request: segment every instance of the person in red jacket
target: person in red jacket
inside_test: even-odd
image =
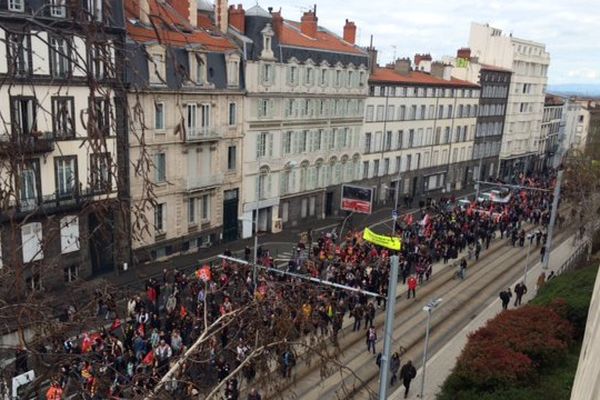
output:
[[[412,276],[410,276],[407,283],[408,285],[408,294],[407,298],[410,299],[412,291],[413,298],[416,298],[416,294],[417,280],[413,274]]]

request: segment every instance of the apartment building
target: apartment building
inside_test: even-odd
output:
[[[512,71],[501,152],[500,153],[500,176],[509,176],[517,172],[532,169],[535,165],[537,156],[544,145],[541,135],[541,127],[547,78],[547,72],[550,61],[550,54],[546,52],[544,44],[514,37],[510,35],[503,35],[501,30],[487,25],[472,23],[469,41],[469,46],[473,56],[478,58],[479,62],[506,69]]]
[[[560,96],[546,95],[545,99],[541,130],[541,138],[543,145],[540,149],[538,155],[538,163],[539,168],[552,167],[560,163],[559,156],[559,146],[560,132],[566,122],[564,119],[565,115],[564,113],[566,101]]]
[[[238,48],[227,36],[228,22],[220,18],[212,5],[204,1],[188,0],[140,0],[126,2],[129,65],[128,74],[129,89],[128,102],[132,128],[129,136],[130,156],[132,244],[135,261],[142,262],[193,251],[221,240],[234,240],[238,238],[238,209],[241,190],[241,159],[243,99],[242,55]]]
[[[355,45],[356,27],[351,21],[345,21],[343,38],[318,25],[316,9],[304,13],[300,22],[284,19],[281,11],[266,10],[257,5],[245,11],[241,6],[229,8],[230,33],[244,50],[246,94],[244,112],[242,237],[252,236],[254,219],[258,231],[270,231],[300,224],[307,219],[338,214],[340,201],[340,184],[358,179],[361,160],[359,139],[368,87],[368,54]]]
[[[473,153],[473,178],[485,180],[491,177],[496,177],[499,165],[499,156],[501,148],[505,120],[506,110],[512,72],[506,69],[486,64],[480,63],[477,57],[472,57],[470,48],[462,48],[457,51],[456,57],[443,59],[454,66],[453,76],[459,79],[463,79],[480,85],[480,94]]]
[[[360,171],[362,183],[375,187],[379,201],[394,201],[396,184],[401,194],[413,196],[461,189],[471,181],[473,172],[472,167],[473,148],[479,103],[480,89],[477,84],[453,78],[451,65],[432,61],[430,55],[416,55],[413,68],[409,59],[398,59],[394,64],[383,67],[374,66],[369,82],[370,94],[367,101],[364,128],[360,143],[362,156],[362,163]]]
[[[17,294],[24,285],[33,290],[59,288],[75,280],[113,270],[121,249],[115,246],[123,222],[119,219],[117,196],[119,175],[117,170],[118,148],[122,142],[125,126],[118,110],[122,79],[119,49],[123,46],[124,30],[121,0],[70,2],[44,2],[29,0],[15,0],[0,3],[0,59],[1,95],[0,113],[3,123],[0,133],[0,201],[2,205],[0,216],[0,268],[17,275],[6,276],[4,281],[13,283]]]

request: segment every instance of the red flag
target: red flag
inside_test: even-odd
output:
[[[412,225],[414,221],[414,218],[412,214],[408,214],[405,218],[405,221],[407,225]]]
[[[205,282],[209,281],[212,279],[212,275],[211,270],[209,265],[204,265],[203,267],[196,271],[196,274],[197,278]]]
[[[93,343],[92,339],[89,337],[87,333],[84,333],[84,336],[82,342],[81,348],[83,353],[86,353],[90,351]]]
[[[154,353],[155,352],[151,351],[143,358],[142,362],[147,365],[152,365],[154,362]]]
[[[180,316],[181,318],[185,318],[186,314],[187,316],[187,311],[185,307],[182,304],[180,311]]]
[[[140,336],[144,337],[145,335],[145,328],[144,324],[140,324],[137,330]]]
[[[121,326],[121,320],[118,318],[116,318],[111,325],[110,329],[109,329],[111,332],[116,330],[117,329]]]

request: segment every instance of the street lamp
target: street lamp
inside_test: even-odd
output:
[[[257,258],[258,236],[257,222],[258,214],[258,207],[257,207],[252,218],[251,219],[245,218],[239,218],[240,221],[251,222],[252,226],[254,239],[253,252],[253,283],[254,289],[256,289],[257,281]]]
[[[427,305],[423,307],[423,311],[427,312],[426,334],[424,347],[423,360],[422,372],[420,394],[419,398],[423,398],[424,388],[425,382],[426,366],[428,355],[428,350],[430,327],[430,323],[432,311],[442,302],[443,298],[438,298],[438,299],[430,301]]]
[[[532,241],[534,236],[535,235],[531,233],[526,236],[526,240],[528,240],[528,247],[524,272],[523,280],[523,284],[526,284],[527,274],[528,273],[529,261],[531,246]]]
[[[396,254],[390,257],[390,267],[388,288],[386,306],[386,316],[384,326],[384,347],[381,359],[380,371],[379,394],[379,400],[387,400],[388,381],[390,360],[391,351],[393,339],[393,330],[397,283],[399,263],[399,258]]]

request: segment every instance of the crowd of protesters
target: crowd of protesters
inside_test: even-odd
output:
[[[126,315],[118,315],[114,299],[100,291],[97,295],[97,314],[111,325],[95,333],[83,334],[80,338],[55,345],[54,350],[87,357],[72,357],[73,362],[62,364],[52,387],[54,397],[58,390],[72,391],[82,387],[90,398],[126,399],[153,390],[173,362],[188,349],[201,334],[204,326],[256,299],[266,298],[275,290],[278,301],[285,299],[297,335],[313,334],[331,337],[335,342],[346,316],[354,319],[353,331],[364,330],[368,352],[377,353],[377,332],[374,321],[377,308],[384,308],[392,253],[400,257],[399,280],[406,285],[407,298],[416,298],[419,286],[432,277],[434,263],[441,261],[446,264],[464,254],[460,261],[463,279],[467,264],[476,261],[494,238],[507,238],[513,246],[524,246],[525,238],[524,222],[540,226],[531,240],[544,247],[546,238],[545,227],[550,220],[551,191],[525,191],[511,192],[504,202],[486,202],[463,207],[452,198],[443,199],[397,221],[394,233],[404,241],[401,251],[393,252],[362,240],[361,231],[342,232],[340,238],[335,231],[323,234],[314,240],[311,233],[296,246],[293,256],[285,268],[290,272],[306,274],[360,290],[351,291],[325,289],[306,290],[309,285],[279,274],[260,273],[255,286],[251,268],[229,261],[223,261],[211,266],[201,266],[195,274],[188,275],[176,270],[165,270],[161,279],[149,279],[145,286],[145,293],[133,296],[127,302]],[[164,388],[177,394],[178,398],[190,398],[224,380],[226,399],[238,399],[241,378],[248,382],[248,399],[257,400],[262,397],[252,384],[256,373],[254,362],[245,361],[252,351],[252,340],[238,330],[225,327],[209,341],[209,360],[200,367],[183,368]],[[292,346],[279,346],[276,356],[282,378],[290,378],[297,356]],[[276,305],[264,304],[261,309],[264,325],[276,330],[279,310]],[[551,178],[522,178],[521,184],[543,188],[552,187]],[[258,254],[261,265],[276,267],[267,249],[259,249]],[[230,372],[243,363],[240,375],[229,379]],[[287,282],[285,295],[272,282]],[[380,294],[374,301],[360,289]],[[75,310],[69,310],[67,318],[71,318]],[[250,251],[246,248],[245,257],[249,259]],[[185,369],[186,377],[180,375]]]

